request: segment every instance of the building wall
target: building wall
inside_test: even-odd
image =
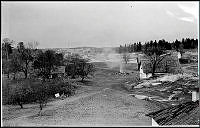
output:
[[[196,101],[199,100],[199,93],[195,91],[192,91],[192,101]]]
[[[143,66],[140,66],[140,79],[144,79],[149,78],[152,76],[152,73],[144,73],[143,68]]]

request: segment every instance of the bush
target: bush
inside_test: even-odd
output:
[[[69,96],[74,94],[76,87],[76,86],[71,83],[67,82],[62,82],[64,81],[59,82],[53,81],[55,82],[48,83],[48,90],[49,94],[48,92],[49,97],[55,97],[53,96],[57,93],[61,94],[65,93],[64,94]]]
[[[21,82],[17,83],[15,87],[13,87],[9,93],[10,93],[8,96],[8,104],[16,104],[20,105],[21,108],[23,108],[23,104],[26,103],[30,103],[32,99],[31,96],[33,91],[32,90],[29,85],[28,87],[25,83],[27,82]]]
[[[66,82],[59,80],[55,80],[43,83],[39,81],[29,79],[23,80],[17,80],[7,83],[4,80],[3,84],[3,88],[4,92],[3,97],[4,104],[15,104],[20,105],[21,108],[23,108],[23,104],[36,102],[34,103],[39,103],[40,107],[41,110],[47,102],[49,98],[54,98],[54,95],[57,93],[61,94],[60,95],[64,93],[67,96],[73,95],[75,92],[76,87],[74,84],[67,82]]]

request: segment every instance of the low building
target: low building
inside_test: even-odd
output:
[[[147,114],[145,115],[152,118],[152,126],[159,126],[176,125],[182,126],[185,125],[190,125],[199,126],[199,100],[195,101],[191,101],[187,102],[177,105],[166,108],[158,111]]]
[[[157,66],[155,70],[155,73],[171,73],[173,74],[182,73],[181,65],[180,65],[178,57],[178,52],[171,52],[167,54],[170,54],[166,56]],[[140,55],[139,58],[139,62],[141,62],[140,71],[140,78],[143,79],[148,78],[152,76],[152,65],[149,59],[145,58],[145,56],[144,55]]]
[[[51,73],[51,77],[50,78],[62,77],[65,76],[65,66],[59,66],[55,68]]]
[[[148,116],[152,118],[152,126],[167,125],[199,125],[199,89],[198,87],[194,87],[189,89],[192,96],[192,101],[187,102],[174,106],[169,107],[164,109],[162,109],[158,111],[147,114],[146,116]]]

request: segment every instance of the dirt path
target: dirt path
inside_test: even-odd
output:
[[[55,101],[48,104],[49,107],[46,107],[42,112],[42,116],[38,116],[34,110],[28,114],[22,115],[20,117],[10,120],[4,121],[4,126],[53,126],[57,125],[78,126],[105,126],[103,125],[110,126],[134,126],[138,125],[147,126],[151,125],[151,120],[144,115],[149,111],[145,108],[146,102],[135,98],[131,96],[120,91],[114,90],[109,88],[105,88],[100,91],[94,92],[87,94],[83,94],[76,97],[67,98],[64,100]]]
[[[83,96],[80,96],[75,98],[67,99],[55,102],[53,103],[59,104],[47,108],[42,111],[42,116],[34,115],[33,116],[31,112],[29,115],[20,117],[13,120],[9,120],[9,122],[4,122],[10,126],[53,126],[57,125],[66,126],[94,126],[98,125],[99,126],[103,125],[110,126],[134,126],[139,125],[146,126],[150,126],[151,122],[150,118],[149,118],[144,115],[148,112],[145,108],[145,102],[137,99],[119,91],[107,88],[101,91]]]

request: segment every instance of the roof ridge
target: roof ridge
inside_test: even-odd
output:
[[[162,125],[174,119],[182,114],[188,114],[192,111],[197,107],[199,106],[199,100],[195,101],[196,102],[192,101],[187,102],[177,105],[173,106],[163,109],[160,110],[155,112],[151,112],[151,113],[145,115],[153,118],[154,118],[158,124]]]

